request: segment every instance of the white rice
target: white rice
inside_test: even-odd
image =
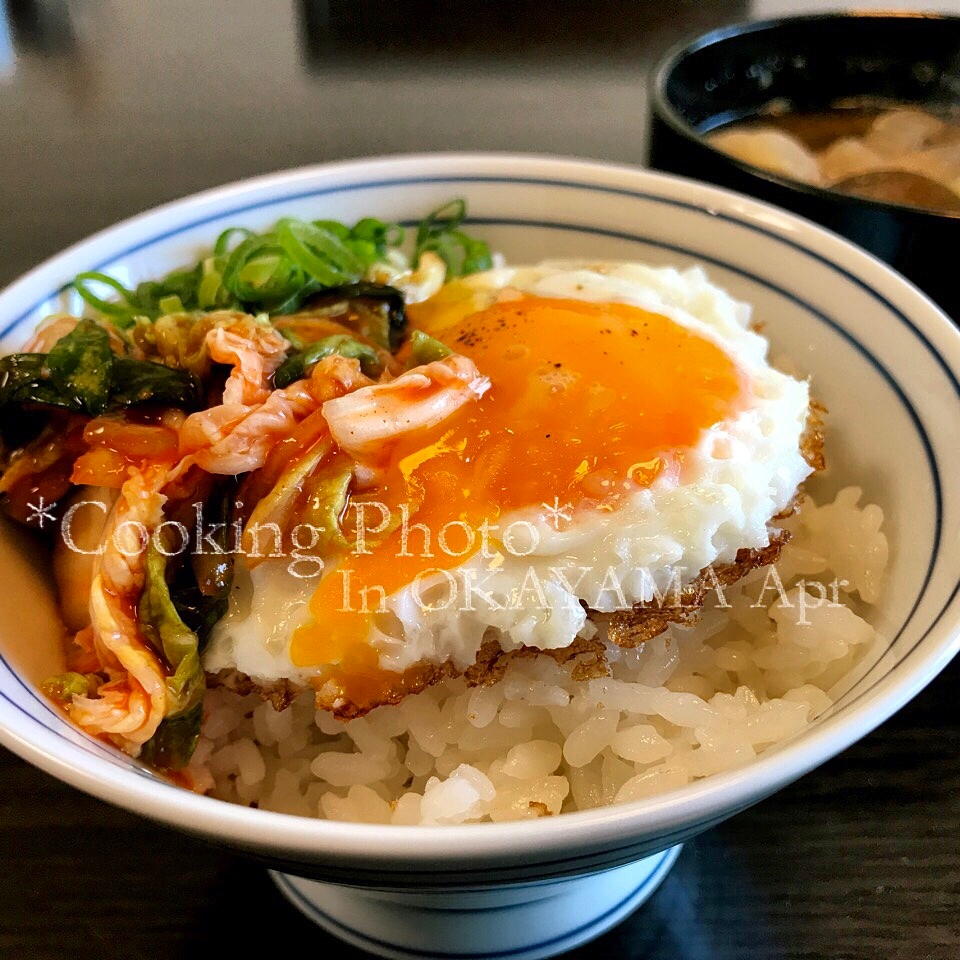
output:
[[[762,568],[725,592],[726,610],[712,593],[699,626],[674,627],[635,650],[609,649],[610,676],[577,682],[549,657],[513,661],[500,684],[473,688],[456,678],[346,724],[314,709],[312,695],[307,693],[281,713],[256,699],[213,688],[208,694],[203,735],[189,771],[200,787],[225,800],[304,816],[375,823],[422,824],[525,819],[643,798],[748,762],[764,750],[799,734],[834,701],[831,691],[880,640],[862,614],[878,596],[888,553],[878,506],[858,506],[861,491],[850,487],[822,508],[807,500],[799,514],[784,524],[795,534],[775,568]]]

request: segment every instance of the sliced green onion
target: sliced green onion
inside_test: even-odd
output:
[[[418,228],[413,262],[418,264],[424,252],[435,252],[445,262],[449,276],[459,276],[491,268],[492,259],[487,243],[472,238],[458,229],[466,217],[466,204],[464,200],[457,199],[435,210],[422,221]]]
[[[312,222],[314,226],[333,234],[342,240],[348,239],[351,234],[351,229],[341,222],[329,220],[317,220]]]
[[[179,296],[174,295],[172,296],[162,297],[159,301],[159,306],[161,314],[165,315],[169,314],[182,313],[186,312],[183,304]]]
[[[368,217],[351,227],[333,220],[306,221],[290,218],[280,220],[273,230],[258,234],[242,227],[229,227],[218,236],[212,253],[189,269],[174,271],[158,281],[144,281],[131,291],[107,274],[96,272],[80,273],[74,284],[82,299],[121,328],[131,326],[138,316],[156,321],[162,314],[224,308],[275,315],[297,312],[311,298],[327,289],[348,287],[362,280],[372,265],[387,261],[388,255],[404,241],[404,231],[398,224]],[[491,261],[488,246],[458,229],[466,217],[466,203],[460,198],[438,208],[426,217],[416,231],[415,262],[427,251],[434,251],[445,261],[450,276],[489,268]],[[108,300],[98,294],[99,283],[118,295],[118,299]]]
[[[134,292],[126,288],[118,281],[108,275],[97,272],[85,272],[77,275],[74,281],[74,286],[81,298],[92,307],[109,316],[120,318],[131,318],[135,313]],[[99,283],[112,289],[121,295],[123,303],[107,301],[99,297],[88,287],[88,283]]]
[[[358,280],[363,274],[365,265],[346,245],[341,239],[331,232],[308,222],[288,219],[279,221],[276,232],[278,240],[284,250],[307,274],[325,285],[335,285]]]
[[[230,301],[230,295],[222,285],[222,269],[226,261],[225,257],[210,257],[202,262],[202,278],[197,291],[198,308],[203,309],[210,309],[227,306]]]
[[[404,234],[403,228],[394,223],[386,223],[380,220],[372,218],[363,218],[356,224],[350,233],[351,247],[360,255],[361,248],[370,250],[368,264],[374,262],[378,259],[384,257],[389,248],[398,246],[403,242]]]
[[[288,257],[283,249],[277,242],[275,233],[247,238],[231,253],[223,270],[222,285],[241,302],[259,303],[264,301],[284,299],[296,291],[306,279],[301,268]]]
[[[240,227],[230,227],[223,231],[219,236],[214,247],[214,256],[219,257],[227,255],[230,251],[229,249],[231,240],[234,234],[238,234],[242,235],[244,239],[248,239],[256,235],[248,229]]]
[[[285,300],[272,304],[269,311],[270,315],[284,315],[296,313],[311,296],[325,289],[324,285],[310,277],[302,287],[295,291]]]
[[[416,237],[416,256],[419,257],[419,253],[430,240],[443,234],[456,230],[466,217],[466,202],[462,199],[456,199],[445,204],[428,214],[419,225]]]

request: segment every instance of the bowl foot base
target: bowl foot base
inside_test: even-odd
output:
[[[274,871],[270,874],[282,893],[304,914],[332,934],[370,953],[401,960],[444,957],[474,960],[496,957],[504,960],[536,960],[567,951],[596,937],[621,921],[651,895],[669,871],[681,849],[679,845],[642,860],[604,872],[553,881],[456,890],[416,891],[369,890],[309,880]]]

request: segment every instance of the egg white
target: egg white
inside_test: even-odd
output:
[[[749,378],[749,400],[736,415],[703,432],[698,444],[685,452],[680,474],[662,473],[649,487],[628,496],[615,511],[577,510],[569,523],[558,524],[542,507],[526,508],[501,517],[501,531],[513,524],[528,534],[523,545],[490,558],[478,553],[454,570],[403,588],[390,596],[369,638],[384,668],[399,671],[420,662],[451,662],[461,670],[474,663],[483,638],[493,630],[502,648],[558,649],[595,632],[581,602],[604,613],[639,602],[652,602],[713,564],[731,562],[740,548],[760,549],[769,543],[769,520],[788,506],[811,470],[799,450],[809,407],[809,385],[775,370],[767,361],[768,341],[749,328],[750,308],[710,282],[701,269],[680,270],[635,264],[546,262],[538,266],[495,269],[466,279],[477,309],[489,305],[505,287],[541,296],[629,304],[663,315],[721,346]],[[297,627],[310,620],[309,599],[319,581],[291,576],[286,561],[272,560],[237,578],[228,612],[215,629],[203,662],[209,672],[233,667],[256,679],[305,681],[316,672],[292,664],[288,641]]]

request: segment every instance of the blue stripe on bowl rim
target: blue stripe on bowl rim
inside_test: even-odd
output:
[[[205,224],[271,206],[345,192],[357,192],[395,186],[478,183],[542,186],[618,195],[702,213],[705,209],[699,204],[638,190],[569,180],[532,177],[455,175],[420,177],[403,177],[347,183],[272,196],[202,217],[150,237],[108,257],[90,269],[99,271],[117,260]],[[525,226],[592,233],[642,243],[709,262],[762,285],[796,303],[838,333],[860,352],[887,382],[905,408],[925,449],[935,493],[935,543],[923,581],[925,589],[937,560],[942,532],[942,484],[935,453],[920,419],[896,378],[864,345],[838,323],[792,293],[741,268],[695,250],[636,234],[562,222],[474,217],[467,221],[474,225]],[[900,308],[851,271],[795,239],[781,235],[774,230],[736,215],[710,210],[710,216],[774,240],[822,264],[868,294],[907,328],[941,369],[958,397],[960,392],[959,379],[927,337]],[[62,740],[100,758],[115,759],[111,750],[91,737],[90,750],[64,736],[59,730],[44,723],[32,712],[0,690],[0,698]],[[29,696],[60,723],[66,722],[66,717],[11,668],[9,662],[0,654],[0,663]],[[912,656],[941,619],[960,591],[959,578],[946,601],[909,650],[893,666],[898,667]],[[6,337],[44,304],[70,288],[69,282],[42,298],[0,331],[0,337]],[[841,715],[889,675],[890,670],[844,705]],[[923,589],[891,642],[891,646],[911,622],[923,593]],[[131,768],[170,790],[182,790],[134,764]],[[568,856],[554,861],[537,862],[537,868],[571,861]],[[486,872],[487,868],[472,867],[470,873]],[[857,682],[859,688],[876,666]],[[501,866],[489,870],[502,873]]]
[[[507,960],[552,948],[557,950],[570,949],[599,926],[601,934],[609,921],[621,913],[625,915],[649,896],[664,879],[680,853],[680,846],[670,846],[659,854],[660,858],[648,875],[626,895],[598,916],[569,931],[542,941],[511,949],[478,953],[465,951],[447,952],[401,947],[358,930],[331,916],[310,900],[284,874],[272,871],[273,879],[284,895],[294,902],[303,913],[315,922],[345,938],[363,944],[370,952],[379,953],[381,948],[410,957],[421,957],[425,960]],[[482,912],[512,912],[518,908],[522,909],[526,904],[484,908]],[[449,912],[474,914],[481,911],[453,909]]]
[[[351,866],[349,885],[367,889],[418,890],[439,883],[451,888],[498,884],[521,885],[538,885],[621,867],[653,855],[662,848],[675,847],[743,812],[765,797],[759,797],[710,817],[669,832],[658,833],[656,837],[627,845],[621,842],[614,848],[597,849],[585,854],[568,854],[561,858],[550,860],[538,860],[527,869],[523,867],[488,867],[471,864],[465,867],[427,870],[418,869],[412,876],[407,872],[388,873],[381,868],[368,870]],[[343,875],[339,867],[317,868],[281,857],[253,855],[255,860],[268,864],[273,870],[323,882],[340,883]],[[549,868],[549,879],[543,878],[544,868]],[[446,825],[439,829],[451,829]]]

